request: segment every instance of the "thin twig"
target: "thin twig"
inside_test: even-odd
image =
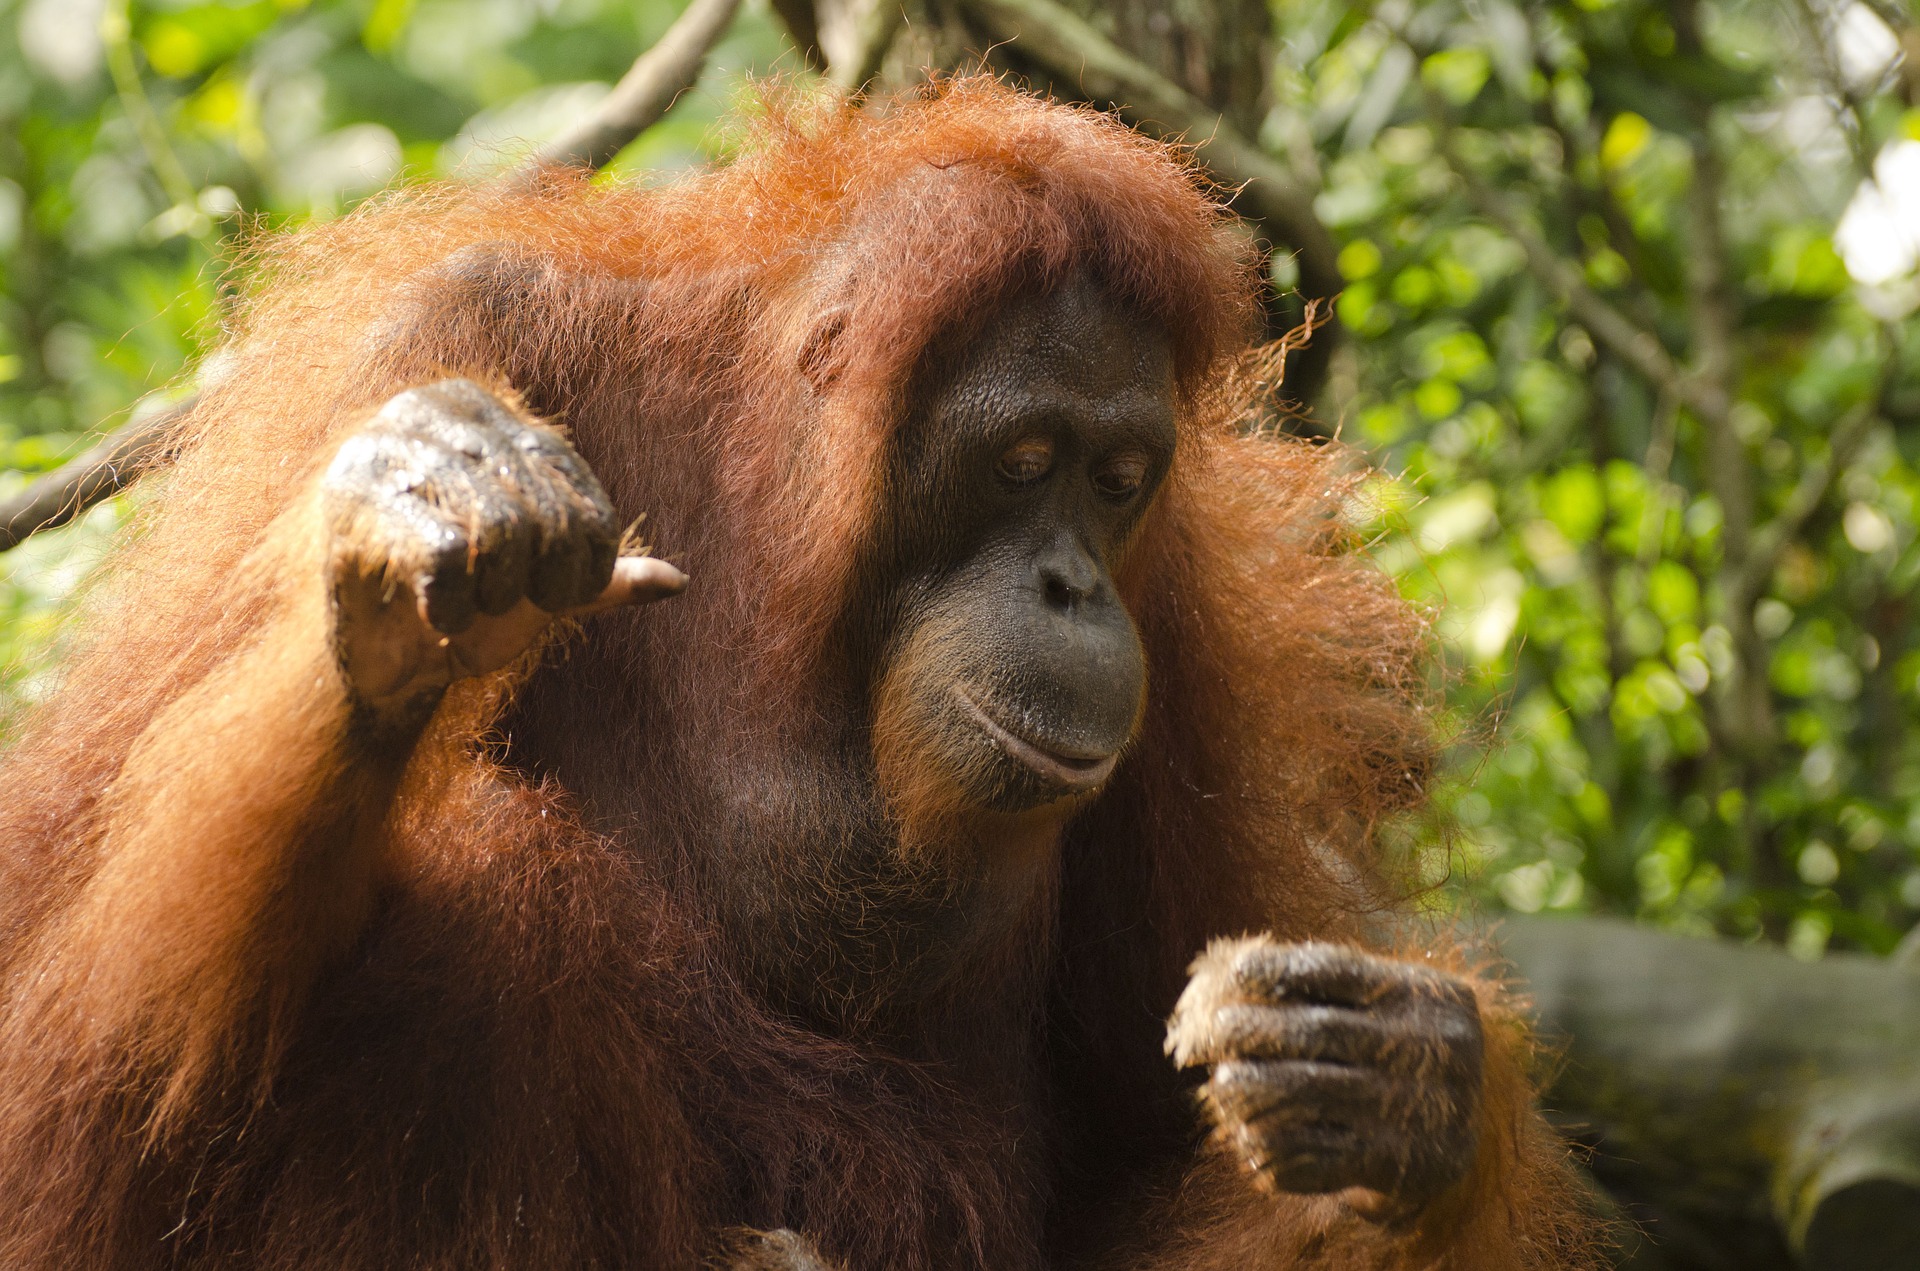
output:
[[[1678,404],[1672,394],[1663,392],[1658,395],[1651,422],[1650,437],[1643,461],[1648,493],[1642,524],[1641,544],[1636,558],[1643,568],[1652,565],[1660,554],[1665,519],[1670,508],[1680,503],[1680,492],[1670,479],[1671,467],[1677,444],[1679,416]]]
[[[1600,159],[1599,140],[1589,119],[1576,124],[1568,119],[1551,94],[1543,95],[1532,113],[1559,138],[1562,150],[1562,177],[1576,208],[1589,207],[1602,219],[1610,242],[1628,264],[1630,275],[1643,294],[1651,291],[1646,274],[1648,251],[1621,204],[1617,190]],[[1537,43],[1533,43],[1533,66],[1550,83],[1556,70]],[[1582,182],[1578,174],[1589,166],[1595,175],[1591,187]],[[1636,305],[1634,316],[1644,325],[1649,321],[1644,306]],[[1532,42],[1532,23],[1526,25]]]
[[[1693,179],[1685,201],[1689,227],[1685,275],[1687,310],[1694,352],[1690,378],[1700,396],[1715,404],[1714,410],[1700,410],[1705,435],[1706,477],[1722,509],[1722,552],[1728,567],[1741,568],[1752,533],[1754,498],[1750,461],[1732,417],[1730,406],[1735,365],[1732,304],[1727,288],[1726,246],[1720,219],[1721,165],[1703,121],[1693,145]]]
[[[680,95],[697,81],[711,49],[733,20],[740,0],[694,0],[655,45],[642,54],[592,113],[537,150],[525,170],[551,166],[578,166],[596,170],[603,167],[642,132],[665,115]]]
[[[1874,151],[1864,103],[1859,93],[1853,88],[1841,66],[1836,48],[1835,15],[1817,12],[1810,0],[1797,0],[1795,7],[1805,28],[1825,91],[1839,105],[1844,116],[1840,123],[1855,170],[1863,178],[1872,178]],[[1898,36],[1901,27],[1888,21],[1889,28]],[[1877,14],[1884,22],[1886,14]]]
[[[1582,271],[1557,250],[1512,207],[1507,197],[1486,182],[1458,149],[1459,128],[1447,103],[1435,90],[1422,84],[1423,106],[1434,128],[1440,153],[1474,209],[1521,247],[1530,271],[1548,287],[1595,339],[1651,383],[1705,418],[1726,419],[1731,402],[1698,382],[1677,363],[1653,329],[1628,315],[1586,284]],[[1394,30],[1395,36],[1419,57],[1429,51],[1404,30]]]
[[[154,174],[173,205],[192,209],[198,193],[175,153],[142,83],[131,47],[129,0],[114,0],[103,10],[99,28],[103,51],[123,111],[133,125]]]
[[[1206,163],[1225,184],[1245,186],[1242,198],[1259,218],[1272,224],[1299,255],[1300,289],[1308,299],[1333,297],[1342,286],[1334,240],[1315,212],[1311,194],[1286,167],[1237,130],[1205,102],[1118,47],[1078,15],[1051,0],[963,0],[996,39],[1015,41],[1020,52],[1046,67],[1059,80],[1075,84],[1091,98],[1115,103],[1127,118],[1150,132],[1203,144]]]

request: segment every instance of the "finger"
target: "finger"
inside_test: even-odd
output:
[[[1206,1100],[1223,1123],[1249,1122],[1282,1119],[1364,1121],[1377,1114],[1387,1090],[1375,1074],[1345,1065],[1315,1061],[1241,1060],[1218,1064],[1204,1090]]]
[[[1353,1070],[1337,1065],[1306,1063],[1244,1063],[1220,1066],[1204,1094],[1224,1138],[1246,1163],[1279,1190],[1297,1193],[1317,1193],[1339,1190],[1368,1176],[1367,1128],[1380,1124],[1381,1106],[1376,1083],[1355,1078]]]
[[[1231,966],[1235,987],[1257,997],[1285,999],[1352,1007],[1375,1004],[1401,988],[1401,980],[1394,965],[1353,948],[1320,942],[1281,944],[1262,941],[1240,949]]]
[[[1191,967],[1192,979],[1182,993],[1169,1024],[1166,1049],[1180,1066],[1190,1066],[1217,1051],[1210,1040],[1219,1011],[1235,1005],[1271,1006],[1291,1002],[1353,1008],[1383,1004],[1395,994],[1394,965],[1342,946],[1320,943],[1283,944],[1260,936],[1213,941]]]
[[[490,427],[465,412],[455,413],[454,404],[436,395],[432,400],[439,409],[421,413],[408,421],[407,436],[431,441],[473,464],[491,466],[510,456],[510,445],[499,429]]]
[[[1394,1037],[1404,1037],[1405,1028],[1396,1028],[1373,1011],[1302,1003],[1279,1006],[1228,1005],[1184,1030],[1180,1054],[1184,1066],[1246,1058],[1319,1060],[1352,1065],[1381,1064],[1392,1057]]]
[[[422,621],[443,634],[457,634],[470,626],[476,615],[472,576],[468,567],[470,545],[465,529],[421,500],[404,499],[383,510],[393,547],[390,558],[396,573],[407,580],[414,594]]]
[[[487,616],[497,616],[508,612],[524,597],[533,562],[536,531],[519,512],[517,506],[510,505],[494,517],[480,522],[487,529],[475,546],[475,593],[477,606]]]
[[[512,503],[489,486],[475,483],[471,472],[443,446],[422,438],[409,437],[396,447],[383,481],[391,491],[378,511],[390,537],[390,561],[411,581],[423,620],[445,635],[460,634],[470,626],[480,610],[476,563],[497,545],[514,511]]]
[[[422,621],[439,633],[449,636],[461,634],[471,627],[478,614],[473,594],[472,577],[462,561],[444,561],[433,571],[417,575],[412,583],[418,613]]]
[[[1278,1127],[1262,1124],[1236,1127],[1230,1139],[1247,1164],[1262,1175],[1276,1190],[1296,1194],[1325,1194],[1354,1185],[1365,1168],[1365,1152],[1353,1127],[1342,1122],[1321,1120]]]
[[[685,589],[689,581],[687,575],[667,562],[651,556],[625,556],[616,559],[612,579],[595,599],[571,612],[582,615],[625,606],[649,603],[678,594]]]
[[[468,470],[454,469],[442,483],[458,493],[452,502],[463,510],[471,540],[468,564],[474,576],[474,601],[481,612],[492,617],[508,612],[524,595],[533,561],[538,530],[506,485]]]
[[[414,418],[443,421],[459,421],[493,430],[512,429],[518,425],[518,418],[499,397],[479,383],[465,377],[453,377],[416,387],[400,394],[378,413],[387,416],[390,409],[405,403],[397,413],[410,422]]]
[[[1280,1191],[1309,1194],[1328,1192],[1384,1178],[1392,1169],[1380,1160],[1379,1141],[1387,1128],[1385,1093],[1375,1082],[1355,1079],[1337,1064],[1242,1064],[1217,1075],[1204,1092],[1221,1134],[1242,1159]]]
[[[543,474],[549,482],[573,493],[575,497],[612,525],[612,505],[595,473],[566,439],[556,430],[544,424],[529,423],[511,432],[511,442],[524,461]]]
[[[532,424],[518,429],[511,437],[517,456],[531,476],[528,488],[548,525],[565,527],[566,534],[583,537],[592,544],[584,578],[591,588],[584,595],[592,595],[606,584],[617,549],[620,527],[609,499],[593,471],[561,435],[544,425]]]
[[[595,592],[588,587],[588,572],[591,566],[591,543],[580,534],[564,528],[541,544],[537,560],[529,576],[528,597],[548,613],[559,613],[591,600]]]

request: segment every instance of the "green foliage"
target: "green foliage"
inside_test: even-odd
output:
[[[1920,610],[1920,393],[1912,254],[1888,273],[1872,247],[1843,262],[1835,234],[1874,168],[1915,130],[1891,34],[1867,6],[1628,0],[1383,7],[1356,23],[1351,6],[1287,0],[1275,8],[1288,39],[1268,141],[1289,153],[1317,153],[1348,286],[1338,311],[1356,337],[1328,411],[1403,484],[1382,551],[1412,591],[1440,609],[1461,753],[1446,795],[1467,860],[1466,890],[1515,909],[1605,909],[1676,927],[1771,935],[1812,956],[1833,940],[1884,951],[1920,912]],[[1514,226],[1533,233],[1599,298],[1662,349],[1679,374],[1722,389],[1732,405],[1715,420],[1572,312],[1564,294],[1517,245]],[[1837,471],[1822,481],[1844,419],[1871,417]]]

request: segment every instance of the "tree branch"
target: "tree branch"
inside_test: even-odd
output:
[[[1686,200],[1689,251],[1685,271],[1688,314],[1695,352],[1690,379],[1710,408],[1696,407],[1706,426],[1708,479],[1722,505],[1725,553],[1735,564],[1744,554],[1753,516],[1753,496],[1747,456],[1731,420],[1732,381],[1735,370],[1732,302],[1727,291],[1726,245],[1720,219],[1722,168],[1702,118],[1700,135],[1693,142],[1693,179]]]
[[[58,469],[45,474],[9,498],[0,499],[0,551],[9,550],[34,533],[69,523],[95,504],[124,489],[147,470],[168,458],[167,438],[172,426],[192,408],[192,397],[141,417],[105,435],[96,445]]]
[[[639,57],[606,98],[591,114],[540,149],[508,179],[525,180],[548,166],[580,166],[597,171],[666,113],[678,97],[696,82],[710,52],[737,12],[739,0],[694,0],[658,42]],[[32,534],[69,523],[97,503],[116,494],[170,457],[163,443],[167,428],[193,408],[196,394],[159,413],[137,419],[107,433],[100,442],[61,467],[40,477],[12,498],[0,500],[0,553],[11,549]]]
[[[1300,289],[1308,299],[1329,299],[1342,288],[1335,243],[1313,208],[1312,193],[1286,168],[1196,96],[1122,50],[1076,14],[1051,0],[962,0],[995,38],[1018,42],[1018,48],[1063,81],[1076,84],[1089,98],[1115,103],[1125,117],[1157,136],[1184,138],[1204,146],[1205,161],[1224,184],[1244,186],[1243,198],[1256,217],[1271,224],[1299,255]]]
[[[711,49],[731,23],[740,0],[694,0],[655,45],[640,56],[593,113],[538,149],[522,171],[549,166],[578,166],[596,170],[606,165],[642,132],[663,117],[680,95],[697,81]]]
[[[902,0],[838,0],[834,3],[816,6],[819,22],[819,42],[826,59],[829,81],[848,93],[860,92],[879,72],[883,60],[905,18]]]
[[[1840,123],[1855,170],[1862,179],[1872,179],[1875,154],[1865,101],[1843,71],[1836,47],[1836,23],[1839,10],[1823,15],[1807,0],[1798,0],[1795,6],[1818,64],[1820,77],[1828,96],[1839,105],[1844,115]],[[1887,26],[1904,48],[1906,44],[1902,23],[1890,19],[1891,6],[1868,6]]]
[[[1433,89],[1422,87],[1425,109],[1436,130],[1439,151],[1475,209],[1521,247],[1530,270],[1552,290],[1590,334],[1640,375],[1711,424],[1728,422],[1731,404],[1729,397],[1678,364],[1653,329],[1633,319],[1586,284],[1582,271],[1560,253],[1512,207],[1506,197],[1483,180],[1457,148],[1458,129],[1448,105]],[[1402,30],[1394,34],[1419,57],[1424,50]]]

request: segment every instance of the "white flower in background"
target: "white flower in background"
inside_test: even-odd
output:
[[[1841,219],[1835,234],[1835,244],[1851,277],[1869,287],[1883,286],[1911,274],[1920,262],[1920,141],[1904,139],[1886,145],[1875,161],[1873,179],[1862,182]]]

